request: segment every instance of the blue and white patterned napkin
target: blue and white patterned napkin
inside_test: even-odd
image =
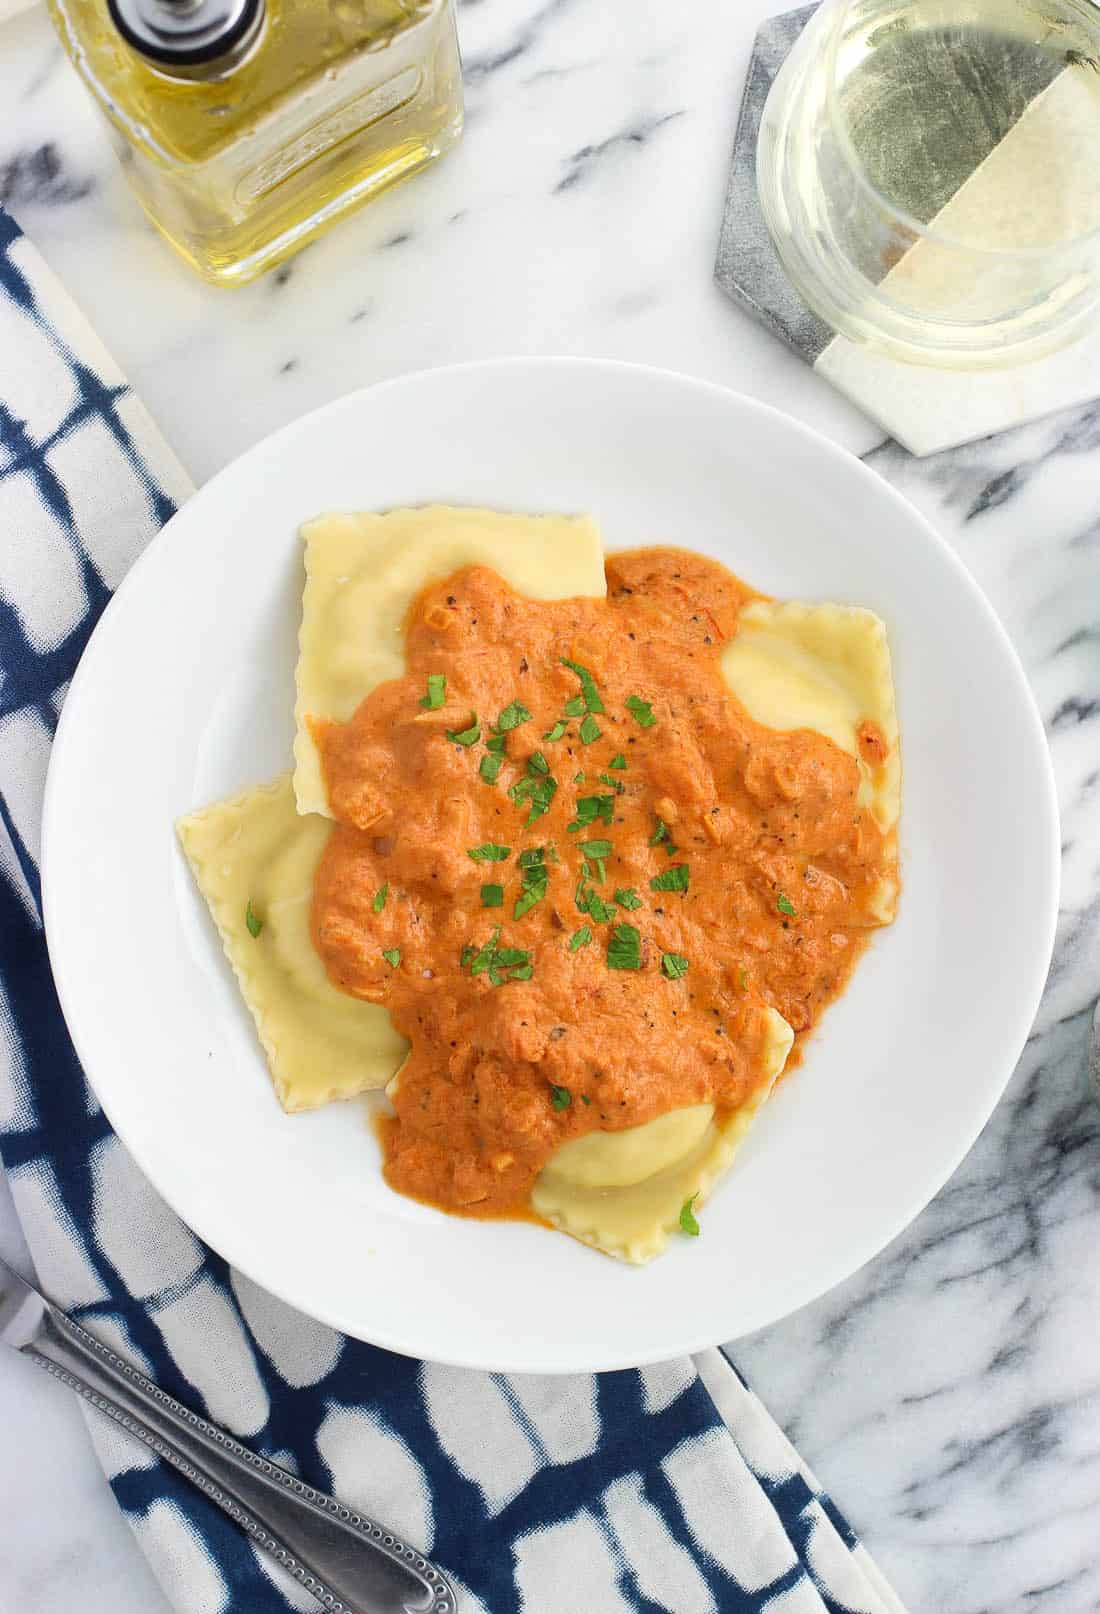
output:
[[[463,1614],[904,1614],[902,1606],[829,1498],[720,1351],[636,1371],[554,1378],[472,1373],[399,1357],[342,1336],[288,1308],[233,1270],[177,1219],[131,1162],[84,1081],[56,1002],[39,915],[38,839],[42,790],[52,736],[68,682],[98,616],[127,567],[190,490],[185,475],[90,329],[9,217],[0,210],[0,977],[0,1151],[43,1288],[91,1331],[166,1387],[279,1463],[385,1521],[444,1565],[459,1585]],[[320,1606],[173,1470],[99,1414],[87,1411],[93,1440],[119,1503],[173,1603],[185,1614],[277,1614]]]

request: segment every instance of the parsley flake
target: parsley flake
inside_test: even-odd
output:
[[[434,710],[441,708],[445,701],[446,679],[444,674],[428,674],[427,679],[427,692],[425,696],[421,697],[419,703],[422,708]]]
[[[563,738],[568,729],[568,725],[564,720],[558,719],[550,730],[544,733],[542,737],[544,741],[556,742]]]
[[[530,803],[530,811],[526,823],[528,827],[549,810],[557,789],[557,781],[551,776],[540,777],[528,774],[511,786],[508,793],[511,800],[518,806],[525,802]]]
[[[600,773],[598,776],[600,782],[606,784],[613,790],[615,794],[622,794],[626,788],[623,783],[613,778],[607,773]]]
[[[527,760],[527,771],[532,774],[549,775],[549,764],[541,751],[535,751]]]
[[[492,754],[503,756],[506,751],[506,741],[504,735],[496,734],[487,738],[485,742],[487,750]]]
[[[594,717],[590,713],[583,718],[579,727],[578,734],[582,743],[587,745],[599,738],[602,732]]]
[[[567,825],[568,832],[573,832],[601,821],[606,824],[611,825],[614,808],[614,795],[592,795],[578,798],[576,805],[576,817]]]
[[[588,669],[566,658],[562,658],[562,664],[574,672],[580,681],[582,696],[584,704],[583,709],[590,713],[603,713],[605,708],[596,686],[593,676]]]
[[[532,715],[520,701],[512,701],[499,715],[496,727],[499,733],[505,733],[510,731],[530,720]]]
[[[614,894],[615,901],[626,910],[634,910],[642,906],[642,901],[633,888],[618,888]]]
[[[467,854],[473,861],[498,862],[506,860],[511,854],[511,848],[496,843],[488,842],[474,848],[467,848]]]
[[[632,694],[626,701],[626,705],[642,729],[650,728],[656,724],[657,719],[652,710],[651,704]]]
[[[479,766],[479,776],[485,783],[494,784],[498,778],[504,758],[498,754],[487,754],[481,758]]]
[[[686,1200],[681,1208],[679,1215],[679,1226],[684,1233],[693,1236],[699,1236],[700,1232],[699,1224],[693,1212],[693,1208],[698,1192]]]
[[[783,892],[779,892],[777,896],[777,908],[779,912],[787,916],[792,917],[796,916],[796,911],[793,905]]]
[[[481,732],[479,720],[476,713],[471,713],[469,725],[463,730],[453,730],[449,729],[445,731],[447,738],[455,743],[465,747],[469,747],[476,743],[480,737]]]
[[[581,716],[586,710],[585,701],[583,695],[577,695],[566,701],[563,708],[566,716],[571,717]]]
[[[641,968],[640,932],[632,924],[620,923],[611,932],[607,950],[607,965],[609,969],[637,971]]]
[[[568,948],[569,952],[575,952],[581,948],[586,946],[592,941],[592,932],[590,926],[583,926],[574,932],[569,941]]]
[[[600,839],[579,843],[579,848],[586,856],[597,860],[609,857],[613,850],[611,841],[604,839]]]
[[[494,908],[503,906],[504,894],[503,884],[482,884],[480,889],[481,905],[486,908]]]
[[[587,910],[592,918],[598,923],[606,923],[613,919],[616,910],[613,905],[608,904],[594,891],[588,890],[587,895]]]
[[[618,753],[608,764],[609,768],[613,770],[625,770],[627,767],[627,762],[624,754]]]
[[[388,883],[385,883],[376,893],[372,902],[372,908],[374,913],[381,913],[385,905],[388,893]]]
[[[522,880],[522,893],[515,903],[514,918],[520,919],[538,902],[546,896],[548,885],[548,870],[542,861],[525,865]]]
[[[682,955],[674,953],[663,953],[662,958],[662,969],[667,978],[674,980],[680,979],[687,973],[689,966],[689,960]]]
[[[249,898],[246,905],[245,922],[249,933],[254,940],[259,937],[264,927],[265,921],[257,915]]]
[[[397,948],[383,950],[381,956],[392,968],[396,969],[401,960],[401,951]]]
[[[502,928],[498,925],[493,931],[489,941],[476,950],[468,946],[462,952],[462,967],[469,967],[471,978],[483,973],[488,974],[491,985],[500,987],[507,979],[523,980],[530,979],[533,972],[529,951],[519,949],[502,949],[498,946]]]
[[[650,889],[657,891],[676,891],[685,892],[689,889],[690,879],[690,867],[685,864],[676,864],[670,866],[660,874],[652,878],[650,882]]]
[[[551,1106],[556,1111],[563,1111],[571,1105],[571,1092],[564,1086],[551,1085]]]
[[[659,816],[656,820],[656,826],[647,843],[651,846],[670,840],[670,832],[668,826]]]

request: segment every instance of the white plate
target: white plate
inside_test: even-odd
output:
[[[260,1284],[329,1324],[389,1348],[459,1364],[515,1371],[609,1370],[701,1348],[773,1322],[853,1272],[912,1219],[953,1171],[994,1107],[1029,1032],[1050,960],[1057,898],[1058,831],[1051,771],[1042,729],[1018,660],[980,591],[926,523],[874,473],[795,422],[734,393],[670,374],[605,362],[516,360],[417,374],[350,396],[280,431],[217,476],[166,526],[123,583],[90,642],[68,696],[51,763],[45,813],[44,883],[50,953],[64,1011],[84,1067],[111,1121],[153,1184],[204,1239]],[[828,1012],[800,1071],[782,1085],[702,1218],[702,1232],[643,1270],[617,1264],[550,1230],[452,1219],[390,1192],[360,1103],[288,1119],[278,1108],[246,1013],[172,835],[177,814],[278,772],[288,764],[301,568],[297,523],[326,508],[372,509],[434,500],[596,515],[610,547],[660,542],[700,549],[775,595],[867,604],[887,620],[894,657],[903,750],[903,893],[897,925],[877,938],[845,997]]]

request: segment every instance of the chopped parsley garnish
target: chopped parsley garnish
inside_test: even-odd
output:
[[[536,751],[528,758],[527,769],[530,774],[549,775],[549,764],[541,751]]]
[[[598,923],[606,923],[613,919],[616,910],[613,905],[606,904],[596,891],[588,890],[587,895],[587,910],[591,917]]]
[[[586,946],[592,941],[592,932],[590,926],[583,926],[574,932],[570,939],[568,946],[570,952],[575,952],[581,948]]]
[[[481,903],[484,908],[495,908],[503,905],[504,895],[504,888],[502,884],[482,884],[480,889]]]
[[[779,892],[777,898],[777,907],[779,912],[787,916],[792,917],[796,916],[796,911],[793,905],[783,892]]]
[[[396,969],[401,960],[401,951],[397,948],[383,950],[381,956],[392,968]]]
[[[679,1226],[684,1233],[693,1236],[699,1236],[700,1232],[699,1224],[693,1212],[693,1208],[698,1192],[686,1200],[681,1208],[679,1215]]]
[[[615,770],[625,770],[627,767],[627,762],[623,753],[618,753],[608,764],[609,768]]]
[[[619,923],[611,933],[607,950],[607,965],[609,969],[638,971],[641,967],[640,934],[636,927],[627,923]]]
[[[481,758],[479,766],[479,776],[485,783],[494,784],[498,778],[504,758],[498,754],[487,754]]]
[[[530,720],[532,715],[520,701],[512,701],[499,715],[496,726],[498,733],[505,733],[510,731]]]
[[[540,861],[523,865],[522,894],[517,900],[514,909],[514,919],[520,919],[538,902],[546,896],[548,884],[548,871],[544,863]]]
[[[573,777],[573,783],[577,784],[585,782],[585,775],[583,771],[578,771]]]
[[[689,960],[682,955],[674,953],[663,953],[662,958],[662,969],[667,978],[674,980],[680,979],[687,973],[689,966]]]
[[[257,915],[252,905],[251,898],[246,903],[245,922],[249,933],[254,940],[259,937],[264,927],[264,920]]]
[[[669,867],[650,881],[650,889],[657,891],[678,891],[685,892],[689,889],[690,879],[690,867],[685,864],[676,864]]]
[[[614,795],[593,795],[578,798],[576,805],[576,816],[567,827],[570,833],[600,821],[611,825],[614,808]]]
[[[569,699],[564,705],[563,709],[567,717],[574,717],[581,716],[586,710],[585,701],[583,695],[577,695]]]
[[[528,869],[545,861],[545,848],[540,847],[526,849],[520,853],[518,860],[519,868]]]
[[[468,747],[476,743],[480,737],[480,723],[476,713],[471,713],[469,725],[465,729],[456,731],[449,729],[445,731],[447,738],[461,746]]]
[[[462,960],[463,968],[469,966],[471,977],[487,972],[491,984],[498,987],[508,979],[530,980],[533,971],[529,951],[518,949],[501,949],[498,944],[502,928],[496,926],[487,944],[476,950],[468,946],[463,949]]]
[[[464,946],[460,955],[460,967],[464,969],[470,964],[477,955],[478,949],[470,944]]]
[[[650,728],[656,724],[657,719],[652,710],[652,705],[634,694],[627,699],[625,704],[642,728]]]
[[[609,857],[613,851],[612,843],[605,839],[599,839],[579,843],[579,850],[588,857],[595,859],[601,859]]]
[[[550,730],[543,734],[543,740],[553,742],[559,741],[567,733],[568,725],[564,720],[558,719]]]
[[[625,786],[619,781],[614,779],[607,773],[600,773],[598,777],[600,782],[609,786],[616,794],[620,794],[625,790]]]
[[[580,1097],[582,1102],[586,1105],[590,1105],[592,1101],[590,1097],[586,1094],[581,1093]]]
[[[441,708],[445,701],[446,679],[444,674],[428,674],[427,679],[427,692],[425,696],[421,697],[419,703],[422,708],[435,710]]]
[[[633,888],[618,888],[614,894],[615,901],[626,910],[634,910],[642,906],[642,901]]]
[[[582,709],[590,713],[603,713],[605,708],[596,686],[593,676],[588,669],[566,658],[562,658],[562,664],[574,672],[580,681],[584,705]]]
[[[508,793],[511,800],[517,805],[529,801],[530,809],[526,823],[529,828],[539,817],[548,812],[557,788],[557,781],[551,776],[533,776],[529,774],[511,786]]]
[[[388,883],[385,883],[376,893],[372,902],[372,908],[374,913],[380,913],[384,908],[388,893]]]
[[[474,848],[467,848],[467,855],[475,861],[484,862],[498,862],[506,860],[511,854],[511,848],[496,843],[488,842]]]
[[[652,846],[670,840],[670,832],[668,827],[663,820],[658,817],[656,820],[656,827],[649,839],[648,844]]]
[[[551,1106],[556,1111],[563,1111],[571,1105],[571,1092],[564,1086],[551,1085]]]
[[[506,751],[506,741],[504,736],[500,734],[488,736],[485,742],[487,750],[492,754],[503,756]]]
[[[582,743],[587,745],[599,738],[602,732],[594,717],[588,714],[583,719],[579,727],[578,734]]]

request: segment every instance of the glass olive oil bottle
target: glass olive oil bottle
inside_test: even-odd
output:
[[[452,0],[48,0],[55,24],[73,64],[106,118],[125,172],[154,224],[204,278],[223,285],[246,283],[310,241],[338,218],[445,152],[462,133],[462,82]]]

